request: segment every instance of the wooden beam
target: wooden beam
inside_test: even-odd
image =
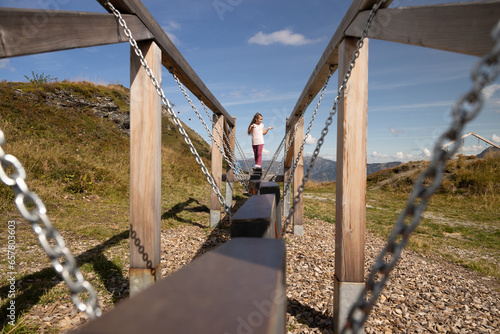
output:
[[[77,331],[82,334],[135,334],[140,333],[157,334],[170,333],[183,334],[206,333],[245,333],[282,334],[286,333],[286,293],[285,289],[286,265],[285,240],[255,238],[235,238],[197,258],[187,265],[136,296],[119,303],[111,310],[96,320],[89,322]]]
[[[377,0],[354,0],[326,48],[309,79],[288,119],[287,124],[295,124],[299,116],[304,113],[307,106],[307,101],[311,100],[318,94],[325,82],[331,65],[337,66],[338,62],[338,46],[344,37],[344,33],[347,28],[356,17],[359,12],[370,9],[377,3]],[[389,0],[381,5],[381,8],[387,8],[393,1]]]
[[[363,286],[364,276],[364,259],[366,212],[366,166],[368,83],[368,40],[365,40],[349,80],[344,94],[337,105],[337,172],[336,176],[335,263],[334,326],[335,333],[340,333],[340,329],[344,326],[350,307],[355,301],[358,295],[357,290]],[[339,47],[339,85],[342,84],[353,54],[357,47],[356,43],[359,39],[346,37]]]
[[[277,204],[275,194],[264,194],[262,195],[256,194],[247,199],[243,205],[235,212],[231,218],[231,238],[247,237],[256,238],[267,238],[276,239],[277,231],[276,224],[277,220],[276,213]]]
[[[294,234],[303,235],[303,214],[304,208],[303,197],[303,193],[301,193],[299,198],[299,202],[295,206],[295,210],[293,214],[293,230]],[[292,206],[296,196],[299,194],[298,190],[300,185],[302,184],[304,173],[303,158],[304,160],[304,152],[302,152],[295,170],[293,176],[293,187]],[[292,150],[293,150],[294,162],[295,163],[296,158],[302,145],[304,137],[304,122],[300,122],[300,123],[297,129],[297,133],[294,139]]]
[[[217,133],[223,134],[224,116],[215,114],[213,116],[213,128],[212,133],[213,139],[211,151],[211,174],[213,178],[215,184],[221,191],[222,177],[222,154],[218,147],[223,148],[222,139]],[[215,227],[220,223],[221,219],[221,204],[218,198],[212,188],[210,194],[210,227]]]
[[[0,58],[4,58],[63,50],[127,42],[129,41],[116,19],[108,14],[51,10],[32,9],[0,8]],[[128,27],[138,41],[150,39],[154,36],[138,18],[132,15],[123,15]]]
[[[162,51],[162,63],[169,71],[173,70],[179,79],[197,98],[201,100],[215,113],[224,115],[228,123],[234,126],[234,121],[217,99],[213,95],[175,46],[161,27],[144,5],[140,0],[109,0],[122,14],[135,14],[153,34],[155,42],[158,44]],[[102,4],[105,9],[109,11],[109,8],[103,4],[104,0],[97,0]]]
[[[381,9],[377,14],[368,33],[369,38],[420,46],[477,56],[482,56],[491,51],[494,43],[489,35],[500,17],[500,1],[495,1],[464,3],[454,3],[402,8]],[[346,35],[359,38],[369,15],[369,11],[360,12],[346,31]]]
[[[130,144],[130,226],[131,230],[130,241],[130,294],[134,295],[141,290],[152,284],[161,277],[160,263],[161,251],[161,129],[162,104],[160,99],[133,48],[131,48],[130,56],[131,60],[130,77],[131,75],[130,104],[131,129]],[[138,44],[154,75],[161,78],[161,51],[154,42],[139,42]]]

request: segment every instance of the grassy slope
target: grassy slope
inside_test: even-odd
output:
[[[114,255],[106,256],[99,254],[90,260],[79,258],[79,262],[86,277],[91,277],[91,284],[97,287],[105,307],[113,304],[119,296],[109,296],[108,281],[125,279],[128,275],[125,267],[128,261],[129,191],[129,137],[120,131],[112,121],[96,117],[91,110],[78,107],[55,108],[46,105],[47,95],[58,90],[65,90],[76,96],[94,101],[98,98],[109,97],[120,107],[120,112],[127,112],[126,96],[129,92],[121,86],[102,87],[87,83],[72,83],[68,82],[37,85],[26,83],[4,83],[0,84],[0,128],[4,133],[6,141],[4,151],[17,157],[27,172],[27,182],[31,190],[40,196],[47,207],[48,214],[54,225],[64,236],[71,250],[83,243],[102,245],[101,249],[113,250]],[[162,127],[162,229],[200,221],[208,221],[209,189],[197,163],[170,120],[164,116]],[[17,280],[22,281],[16,298],[17,312],[30,312],[32,303],[43,306],[58,301],[69,301],[69,294],[64,284],[53,284],[58,281],[31,228],[20,216],[14,204],[14,195],[11,189],[0,184],[0,215],[4,233],[0,233],[0,244],[7,245],[6,225],[9,220],[18,221],[16,232],[17,248],[16,264],[18,272]],[[208,168],[209,145],[190,130],[186,129]],[[5,319],[8,289],[7,285],[0,285],[0,318]],[[37,326],[21,318],[22,325],[13,332],[36,332]],[[2,259],[0,266],[2,272],[1,281],[6,283],[7,263]],[[3,330],[8,332],[11,328],[3,320],[2,324]],[[46,269],[30,274],[38,266]],[[195,210],[182,210],[178,208],[195,208]]]

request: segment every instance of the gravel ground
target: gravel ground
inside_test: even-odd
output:
[[[426,257],[407,250],[396,268],[390,276],[389,282],[373,310],[365,327],[365,333],[500,333],[500,285],[497,279],[482,277],[463,268],[441,259]],[[304,227],[304,236],[287,235],[287,295],[288,299],[287,322],[288,333],[332,333],[332,323],[335,229],[333,225],[319,220],[306,219]],[[226,240],[229,236],[222,230],[214,230],[209,237],[197,226],[189,226],[175,230],[163,235],[164,254],[162,262],[164,276],[190,262],[192,258]],[[376,257],[384,245],[384,241],[367,233],[366,247],[367,273]]]
[[[500,285],[498,279],[482,277],[461,267],[441,259],[422,256],[410,251],[404,251],[401,261],[391,275],[387,286],[365,325],[365,333],[500,333]],[[305,219],[304,236],[287,235],[287,295],[288,299],[287,320],[288,333],[332,333],[332,318],[335,230],[333,225],[319,220]],[[195,257],[228,240],[228,231],[221,229],[207,230],[203,222],[174,229],[162,233],[162,276],[164,277],[186,265]],[[88,321],[86,314],[79,313],[71,303],[67,301],[60,301],[45,306],[35,305],[28,311],[26,322],[39,323],[40,332],[47,331],[65,333],[80,326]],[[120,299],[128,295],[127,276],[113,278],[114,282],[108,284],[104,289],[113,293],[108,295],[100,293],[100,298],[109,299],[113,296]],[[367,271],[384,244],[382,240],[367,233],[366,248]],[[96,246],[89,241],[72,246],[75,255],[81,254]],[[115,246],[102,253],[107,257],[123,256],[121,248]],[[65,285],[55,277],[57,288]]]

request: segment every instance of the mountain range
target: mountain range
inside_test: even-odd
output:
[[[333,182],[336,178],[336,161],[331,160],[320,157],[318,157],[310,174],[309,180],[317,182]],[[378,163],[367,163],[367,176],[378,171],[398,166],[403,162],[395,161],[394,162]],[[500,154],[500,150],[491,146],[486,149],[476,156],[479,158],[484,158],[488,154]],[[304,172],[306,171],[310,163],[311,157],[304,157]],[[264,171],[270,166],[271,160],[262,161],[262,167]],[[273,164],[272,171],[279,166],[279,160]],[[245,166],[243,161],[239,161],[241,166]],[[282,173],[281,169],[280,173]]]

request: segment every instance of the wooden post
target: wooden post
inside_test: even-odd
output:
[[[299,198],[299,202],[295,206],[295,210],[293,216],[293,233],[299,235],[303,235],[303,195],[301,194]],[[293,193],[292,206],[296,196],[298,195],[298,188],[302,183],[304,174],[303,167],[303,152],[299,159],[293,178]],[[298,126],[296,135],[295,136],[292,149],[293,149],[293,162],[294,164],[297,157],[304,138],[304,122],[300,122]]]
[[[219,147],[223,148],[222,140],[217,133],[217,129],[220,134],[223,134],[223,129],[224,119],[223,115],[213,114],[213,139],[211,155],[211,168],[212,176],[217,187],[221,190],[222,174],[222,154],[217,146],[216,141],[218,143]],[[210,200],[210,227],[215,227],[220,223],[221,219],[221,204],[217,196],[212,189]]]
[[[290,179],[291,169],[291,159],[287,159],[287,156],[284,156],[285,161],[284,166],[283,175],[284,173],[284,178],[283,182],[284,186],[288,183]],[[289,190],[288,194],[283,194],[283,215],[284,217],[288,217],[290,210],[290,192]],[[286,124],[285,137],[289,130],[292,125],[288,125],[288,117],[286,120]],[[286,153],[289,144],[286,140],[285,143],[285,147],[284,149]]]
[[[130,100],[131,135],[130,142],[130,284],[130,294],[133,295],[152,284],[161,277],[160,265],[161,239],[160,229],[161,225],[161,100],[133,48],[131,48],[131,64],[130,75],[131,79]],[[157,80],[161,80],[161,50],[154,42],[147,41],[137,43]]]
[[[345,323],[350,308],[356,300],[364,285],[364,258],[366,211],[366,157],[367,123],[368,75],[368,41],[366,38],[349,80],[343,97],[337,107],[337,163],[336,186],[336,225],[335,258],[334,331],[339,334]],[[339,47],[339,86],[342,82],[353,54],[356,49],[357,38],[345,38]]]
[[[229,164],[227,164],[226,169],[226,176],[225,199],[225,203],[228,207],[232,207],[233,187],[234,177],[234,173]],[[234,152],[235,146],[234,135],[230,134],[234,131],[234,127],[229,126],[229,130],[226,126],[224,129],[224,139],[226,146],[232,152],[226,152],[225,153],[227,158],[230,159],[233,166],[237,163],[232,157],[231,153]]]

